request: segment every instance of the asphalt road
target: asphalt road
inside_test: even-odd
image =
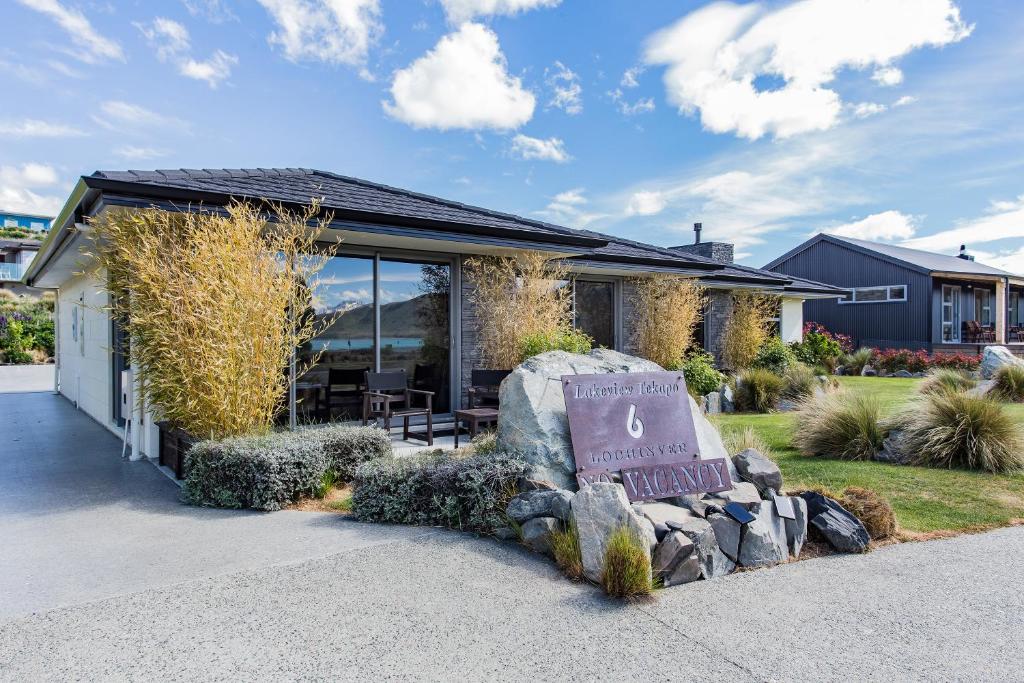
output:
[[[1023,658],[1018,644],[1024,621],[1019,567],[1024,556],[1024,528],[1015,528],[955,539],[889,547],[867,555],[823,558],[663,590],[648,602],[624,604],[607,599],[595,588],[565,581],[549,563],[512,545],[441,531],[399,538],[297,563],[242,570],[0,621],[0,679],[12,681],[86,679],[206,680],[319,679],[515,680],[592,679],[619,680],[1021,680]],[[349,524],[363,528],[389,535],[390,529]]]

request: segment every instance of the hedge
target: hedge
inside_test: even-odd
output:
[[[341,480],[350,479],[359,463],[389,455],[391,450],[389,437],[382,429],[335,425],[316,429],[199,442],[186,455],[186,476],[183,488],[183,501],[194,505],[274,511],[304,495],[316,491],[328,470],[334,470]]]
[[[386,458],[370,461],[357,468],[353,484],[353,514],[361,521],[443,527],[487,533],[508,525],[504,510],[510,497],[515,494],[516,481],[527,473],[528,465],[516,457],[496,453],[463,455],[456,452],[435,451],[417,456],[398,458]]]

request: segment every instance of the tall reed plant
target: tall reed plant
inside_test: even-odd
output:
[[[722,347],[723,360],[726,366],[737,371],[751,367],[759,351],[770,336],[769,321],[774,315],[779,303],[778,298],[750,291],[740,291],[733,296],[733,309],[726,325]]]
[[[649,277],[634,279],[633,321],[633,343],[638,355],[667,368],[675,369],[681,367],[687,353],[693,344],[694,330],[701,320],[706,303],[705,289],[692,279],[662,274]]]

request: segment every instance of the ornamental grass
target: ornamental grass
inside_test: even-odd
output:
[[[760,350],[771,336],[769,323],[780,305],[777,297],[746,291],[741,291],[733,295],[734,305],[725,330],[722,349],[723,360],[726,366],[734,370],[742,370],[751,366]]]
[[[550,534],[550,545],[555,562],[567,577],[573,580],[583,580],[583,565],[578,531],[574,524],[570,523],[565,530],[556,530]]]
[[[913,464],[933,467],[958,468],[996,473],[1017,472],[1024,468],[1024,430],[997,400],[963,393],[943,392],[925,395],[894,419],[892,427],[902,431],[902,450],[913,455]]]
[[[754,368],[743,371],[737,376],[734,395],[734,400],[738,409],[742,411],[751,412],[766,413],[774,411],[787,386],[786,380],[781,376],[769,370]]]
[[[834,391],[815,395],[805,401],[797,415],[797,425],[793,440],[794,445],[803,455],[829,457],[847,460],[871,460],[882,447],[885,433],[880,424],[880,408],[877,399],[873,396],[845,391]]]
[[[622,598],[636,597],[650,594],[653,588],[652,581],[652,571],[650,557],[642,539],[628,527],[622,525],[608,536],[602,576],[602,584],[607,594],[613,597]]]
[[[993,378],[995,382],[990,394],[1000,400],[1014,402],[1024,402],[1024,366],[1014,364],[1001,366]]]
[[[967,391],[976,387],[978,382],[964,372],[956,369],[941,368],[931,371],[919,388],[919,392],[923,394],[929,394],[951,392],[960,392]]]
[[[665,368],[674,369],[680,368],[694,341],[694,331],[701,320],[706,302],[705,289],[692,279],[662,274],[657,274],[650,277],[633,279],[632,315],[633,335],[632,342],[637,354]]]
[[[156,209],[110,211],[91,223],[91,251],[106,279],[110,316],[121,318],[131,339],[130,358],[141,384],[140,398],[163,419],[199,438],[221,438],[269,431],[277,415],[285,408],[290,378],[289,368],[294,350],[331,324],[329,319],[317,320],[312,310],[317,275],[332,252],[318,248],[316,238],[326,223],[313,224],[320,208],[315,202],[299,215],[274,206],[275,221],[268,221],[262,210],[251,204],[232,203],[224,214],[199,211],[170,212]]]

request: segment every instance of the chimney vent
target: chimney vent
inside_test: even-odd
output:
[[[702,223],[696,222],[694,225],[695,240],[694,244],[701,244],[701,239]]]

